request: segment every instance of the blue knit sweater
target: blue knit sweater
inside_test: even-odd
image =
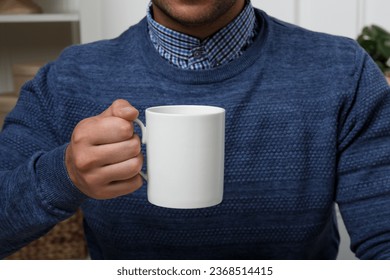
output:
[[[210,70],[194,71],[177,69],[161,58],[150,41],[145,19],[115,39],[68,48],[56,61],[42,68],[35,78],[24,86],[16,108],[9,115],[0,139],[0,258],[5,256],[48,231],[52,226],[71,215],[81,206],[85,217],[85,230],[92,259],[333,259],[337,256],[339,240],[334,207],[338,202],[352,241],[352,248],[360,258],[390,259],[390,88],[374,63],[352,40],[313,32],[276,20],[257,10],[261,30],[254,43],[241,57],[226,65]],[[145,186],[133,194],[110,200],[96,200],[86,197],[69,180],[64,163],[64,151],[76,124],[83,119],[100,113],[117,98],[125,98],[139,109],[142,121],[146,107],[167,104],[204,104],[224,107],[227,113],[226,126],[225,190],[223,203],[215,207],[191,210],[166,209],[148,204]]]

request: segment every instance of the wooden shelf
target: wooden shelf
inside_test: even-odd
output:
[[[78,22],[80,19],[79,14],[75,13],[71,14],[69,13],[65,13],[63,14],[39,14],[17,15],[0,15],[0,23],[24,23],[45,22]]]

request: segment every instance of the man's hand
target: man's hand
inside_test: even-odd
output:
[[[141,187],[143,183],[142,177],[139,175],[143,162],[139,137],[133,133],[133,125],[132,121],[138,117],[138,111],[125,100],[116,100],[111,106],[100,115],[82,120],[75,128],[73,132],[71,141],[66,150],[66,167],[69,175],[74,184],[85,194],[92,198],[99,199],[108,199],[131,193]]]

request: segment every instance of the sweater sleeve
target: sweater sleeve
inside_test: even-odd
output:
[[[0,137],[0,259],[8,255],[49,231],[54,225],[72,215],[86,197],[72,183],[68,176],[64,161],[64,155],[67,144],[61,142],[56,132],[54,111],[53,93],[48,81],[52,65],[48,65],[40,70],[36,77],[22,88],[19,99],[15,108],[7,117]]]
[[[354,88],[353,96],[339,132],[338,180],[336,195],[336,200],[340,207],[340,210],[351,239],[351,248],[359,259],[390,259],[390,88],[382,74],[368,55],[364,54],[358,57],[363,57],[360,68],[355,77],[358,81],[358,86]]]

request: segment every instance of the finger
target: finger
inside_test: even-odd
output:
[[[91,155],[91,159],[95,162],[97,166],[102,166],[114,164],[122,162],[128,160],[137,156],[141,151],[141,146],[140,139],[137,135],[133,135],[133,137],[129,140],[124,141],[116,143],[100,145],[93,146],[90,154]]]
[[[132,121],[136,119],[138,117],[139,113],[137,109],[132,106],[129,102],[123,99],[119,99],[115,101],[114,101],[111,106],[104,111],[104,112],[99,115],[101,117],[111,117],[113,116],[124,119],[128,121]]]
[[[100,190],[97,195],[96,193],[93,198],[98,199],[109,199],[125,195],[130,194],[134,192],[143,186],[143,181],[142,176],[138,175],[136,176],[126,180],[118,181],[113,182],[108,185]]]
[[[143,163],[143,156],[144,155],[140,154],[135,157],[125,161],[118,163],[104,166],[99,169],[100,177],[104,179],[106,184],[117,181],[128,180],[135,176],[141,171]]]
[[[92,145],[101,145],[108,144],[117,143],[129,140],[133,137],[133,123],[117,117],[105,117],[107,118],[102,118],[95,122],[93,126],[87,131],[84,133],[88,133],[88,137],[90,137],[89,143]]]
[[[141,176],[142,175],[136,175],[135,177],[129,178],[131,179],[121,181],[113,182],[109,185],[110,191],[119,195],[119,196],[128,194],[132,193],[137,190],[143,186],[144,182]]]

